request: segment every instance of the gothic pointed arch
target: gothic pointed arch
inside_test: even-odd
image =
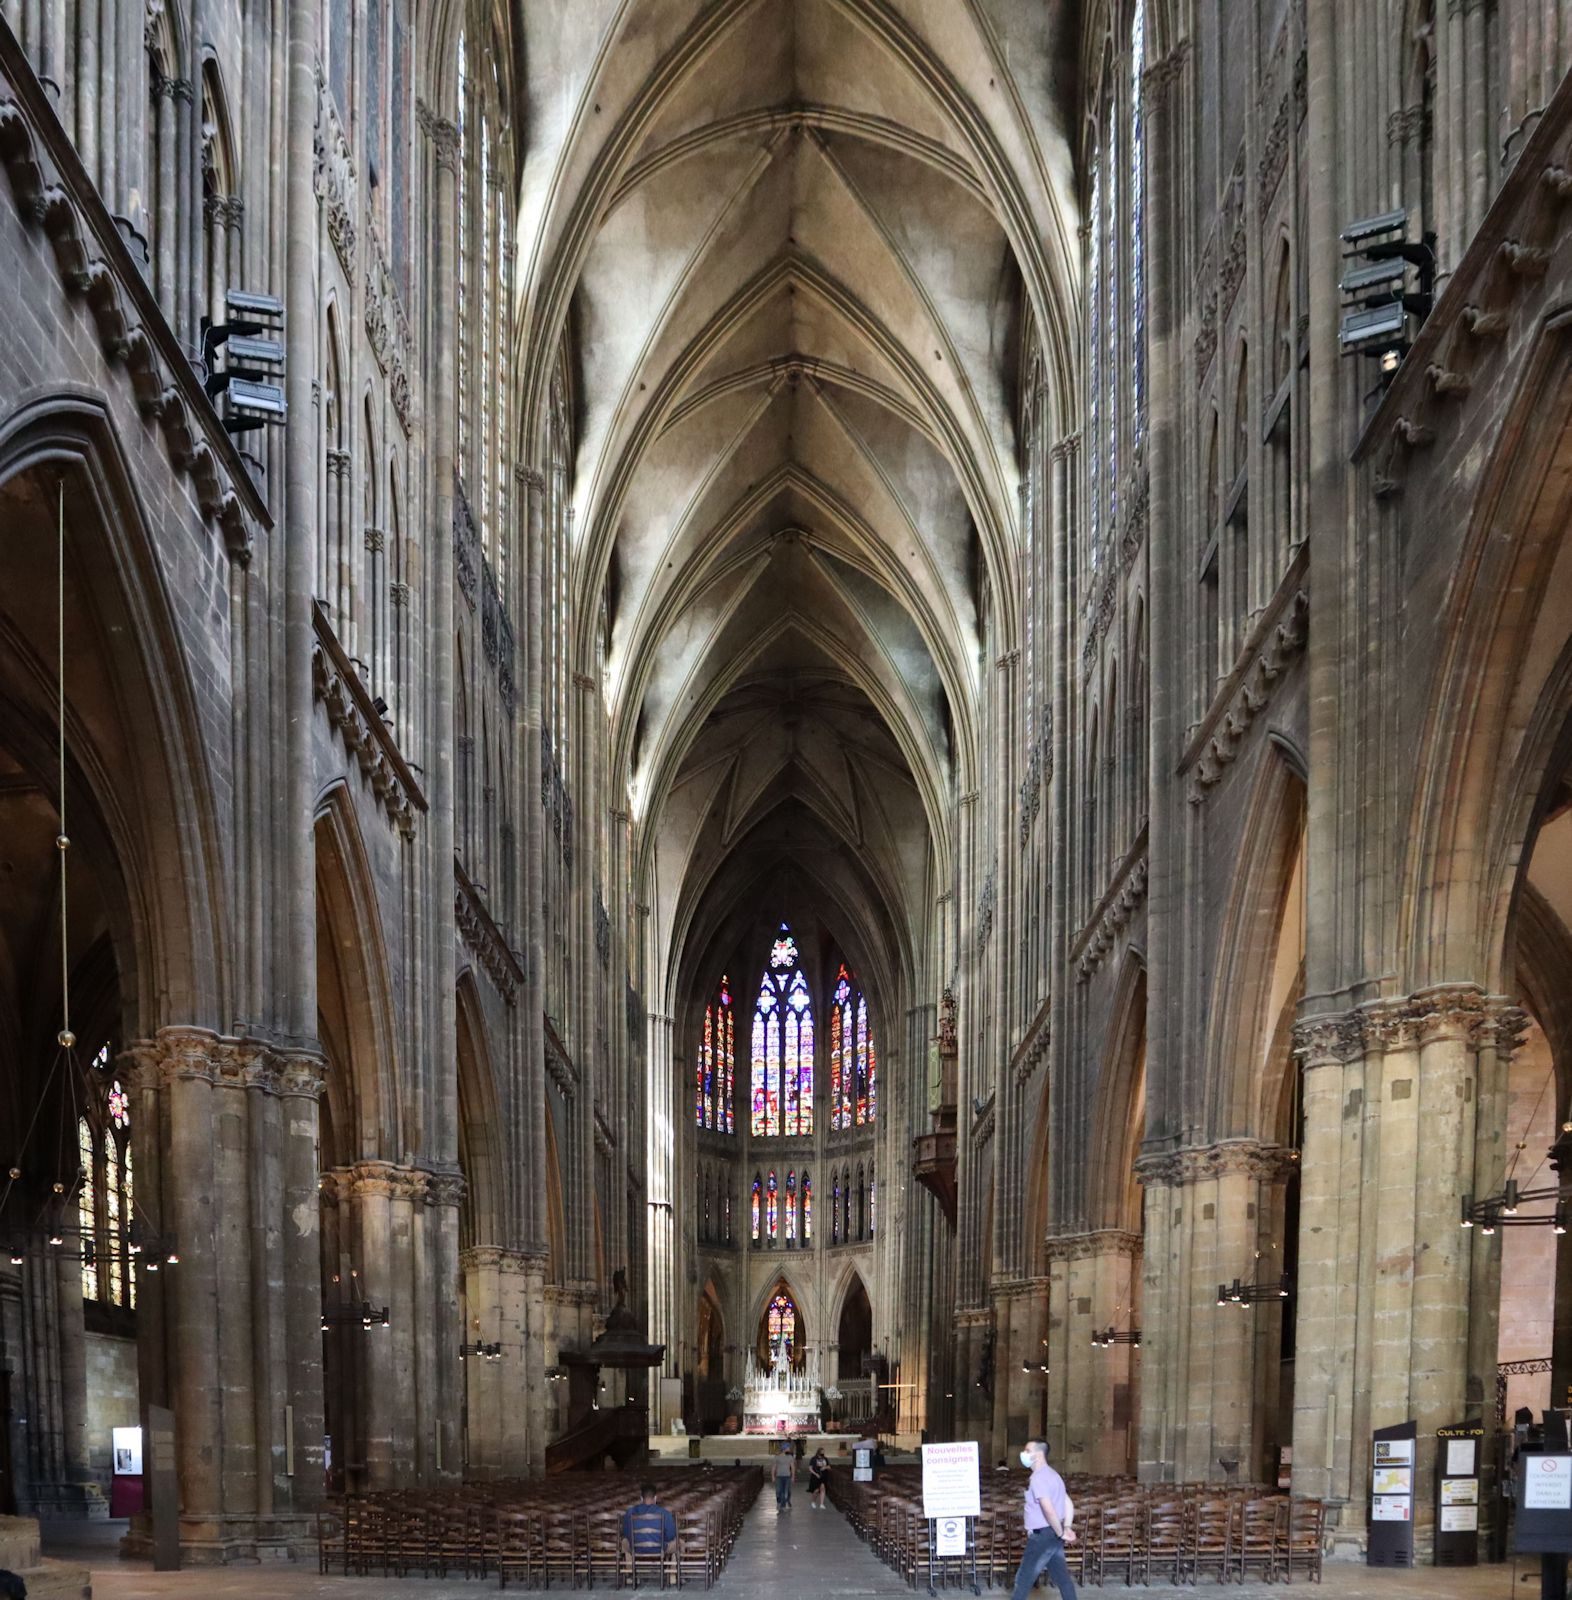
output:
[[[398,1090],[399,1033],[394,1022],[392,988],[375,887],[353,799],[343,781],[333,784],[318,802],[315,825],[319,1027],[330,1064],[327,1099],[339,1145],[331,1164],[346,1164],[361,1160],[394,1159],[403,1148]]]
[[[1088,1190],[1088,1210],[1091,1227],[1141,1232],[1141,1192],[1135,1180],[1135,1162],[1146,1132],[1146,1071],[1147,993],[1145,960],[1133,949],[1124,958],[1114,999],[1094,1097],[1091,1146],[1092,1169]]]
[[[774,1361],[774,1341],[784,1336],[789,1363],[798,1370],[804,1366],[810,1333],[803,1309],[805,1301],[793,1284],[790,1274],[783,1272],[773,1279],[754,1305],[754,1351],[757,1362],[763,1368],[769,1367]]]
[[[501,1103],[492,1052],[492,1032],[487,1026],[479,989],[472,972],[467,968],[459,975],[456,1006],[457,1038],[458,1157],[464,1175],[463,1230],[470,1244],[493,1243],[514,1235],[517,1212],[515,1181],[503,1154]]]
[[[128,1039],[173,1023],[219,1024],[237,980],[232,927],[224,927],[222,826],[193,683],[200,647],[177,622],[178,609],[120,439],[104,405],[78,395],[40,395],[0,415],[0,488],[9,535],[0,546],[0,716],[13,757],[52,793],[57,787],[53,743],[56,639],[53,607],[15,608],[6,597],[54,593],[55,577],[35,564],[53,557],[63,489],[66,538],[66,610],[75,623],[66,689],[70,736],[67,777],[74,841],[102,875]]]
[[[1286,1049],[1268,1059],[1285,1007],[1290,1010],[1302,991],[1305,786],[1270,743],[1262,758],[1247,811],[1231,896],[1224,914],[1212,990],[1211,1027],[1208,1045],[1208,1112],[1220,1135],[1271,1139],[1266,1123],[1277,1100],[1283,1077],[1298,1070]],[[1279,956],[1292,970],[1280,971]]]

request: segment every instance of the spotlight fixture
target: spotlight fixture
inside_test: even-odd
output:
[[[1349,264],[1339,283],[1343,304],[1338,340],[1343,354],[1360,354],[1377,359],[1383,388],[1391,380],[1433,304],[1435,271],[1434,234],[1415,242],[1407,237],[1408,212],[1398,209],[1356,221],[1341,231],[1345,262]]]
[[[202,353],[207,372],[205,387],[210,399],[226,401],[220,418],[231,435],[286,421],[287,409],[283,384],[266,380],[281,376],[286,353],[283,341],[284,303],[277,296],[233,290],[225,294],[226,321],[217,325],[202,321]],[[215,368],[215,357],[222,346],[227,359],[224,368]]]

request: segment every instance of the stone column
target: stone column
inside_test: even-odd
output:
[[[1275,1413],[1277,1344],[1282,1308],[1274,1297],[1244,1308],[1216,1304],[1219,1283],[1275,1283],[1283,1267],[1266,1222],[1280,1215],[1282,1189],[1298,1165],[1295,1151],[1242,1139],[1141,1158],[1136,1170],[1147,1191],[1147,1232],[1143,1250],[1140,1475],[1148,1481],[1249,1480],[1269,1470],[1266,1424]]]
[[[540,1349],[538,1299],[532,1298],[532,1277],[538,1277],[538,1257],[494,1246],[475,1246],[463,1251],[460,1259],[465,1280],[468,1324],[463,1331],[463,1341],[500,1342],[502,1359],[494,1362],[471,1358],[464,1363],[468,1418],[468,1475],[477,1478],[519,1477],[528,1474],[543,1457],[543,1432],[539,1417],[540,1381],[534,1365]]]
[[[1020,1440],[1044,1427],[1049,1378],[1041,1369],[1048,1361],[1047,1325],[1049,1280],[1045,1277],[1020,1277],[997,1285],[994,1297],[995,1324],[998,1329],[998,1364],[992,1433],[987,1452],[990,1461],[1017,1447]]]
[[[1092,1345],[1092,1333],[1112,1327],[1126,1331],[1141,1324],[1133,1305],[1142,1252],[1141,1236],[1121,1229],[1104,1229],[1051,1237],[1046,1244],[1049,1264],[1047,1342],[1038,1358],[1049,1363],[1049,1423],[1056,1455],[1066,1470],[1118,1475],[1130,1471],[1134,1454],[1134,1405],[1139,1364],[1139,1350],[1124,1343],[1104,1349]]]
[[[459,1316],[460,1253],[459,1248],[459,1218],[465,1187],[463,1177],[455,1171],[430,1174],[425,1191],[425,1271],[421,1281],[429,1284],[430,1330],[421,1371],[430,1385],[422,1432],[423,1481],[454,1481],[462,1474],[464,1461],[459,1429],[463,1377],[456,1359],[456,1348],[467,1336]],[[517,1407],[508,1408],[516,1431]]]
[[[1491,1401],[1499,1291],[1499,1241],[1460,1226],[1461,1196],[1498,1190],[1504,1168],[1503,1080],[1525,1017],[1514,1005],[1473,985],[1447,985],[1298,1023],[1295,1037],[1306,1080],[1294,1435],[1295,1489],[1350,1506],[1344,1542],[1362,1541],[1371,1429],[1413,1419],[1419,1424],[1418,1481],[1428,1484],[1438,1426],[1480,1416]],[[1433,1534],[1430,1500],[1416,1499],[1416,1550],[1427,1551]]]
[[[324,1058],[307,1050],[281,1054],[278,1084],[282,1145],[278,1166],[282,1191],[281,1244],[277,1258],[282,1277],[276,1288],[282,1303],[282,1348],[275,1352],[274,1370],[282,1369],[282,1397],[290,1415],[274,1420],[281,1432],[274,1444],[275,1507],[308,1517],[322,1499],[324,1472],[323,1345],[321,1331],[321,1206],[318,1165],[319,1104],[324,1085]]]
[[[132,1088],[138,1215],[150,1232],[168,1236],[179,1263],[138,1269],[139,1371],[142,1404],[168,1406],[175,1412],[182,1558],[192,1564],[288,1556],[304,1548],[311,1531],[303,1513],[315,1502],[320,1474],[320,1395],[316,1239],[315,1098],[321,1075],[317,1057],[287,1058],[257,1041],[226,1038],[201,1028],[177,1027],[132,1047],[124,1070]],[[289,1462],[290,1430],[304,1420],[309,1442],[306,1464],[296,1461],[304,1498],[296,1503]],[[146,1529],[140,1522],[132,1534],[133,1549],[145,1542]]]

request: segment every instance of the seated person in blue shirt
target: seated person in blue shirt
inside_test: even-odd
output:
[[[675,1518],[670,1510],[658,1504],[656,1485],[646,1479],[640,1486],[641,1501],[624,1511],[621,1527],[623,1550],[632,1552],[636,1557],[651,1556],[659,1557],[675,1541],[677,1532]]]

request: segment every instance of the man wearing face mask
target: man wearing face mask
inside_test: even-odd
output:
[[[1061,1600],[1076,1600],[1077,1591],[1065,1559],[1065,1546],[1077,1540],[1072,1526],[1074,1509],[1062,1477],[1047,1464],[1047,1441],[1033,1438],[1020,1454],[1021,1464],[1032,1474],[1025,1493],[1024,1524],[1027,1534],[1026,1549],[1015,1579],[1012,1600],[1024,1600],[1044,1570],[1057,1586]]]

